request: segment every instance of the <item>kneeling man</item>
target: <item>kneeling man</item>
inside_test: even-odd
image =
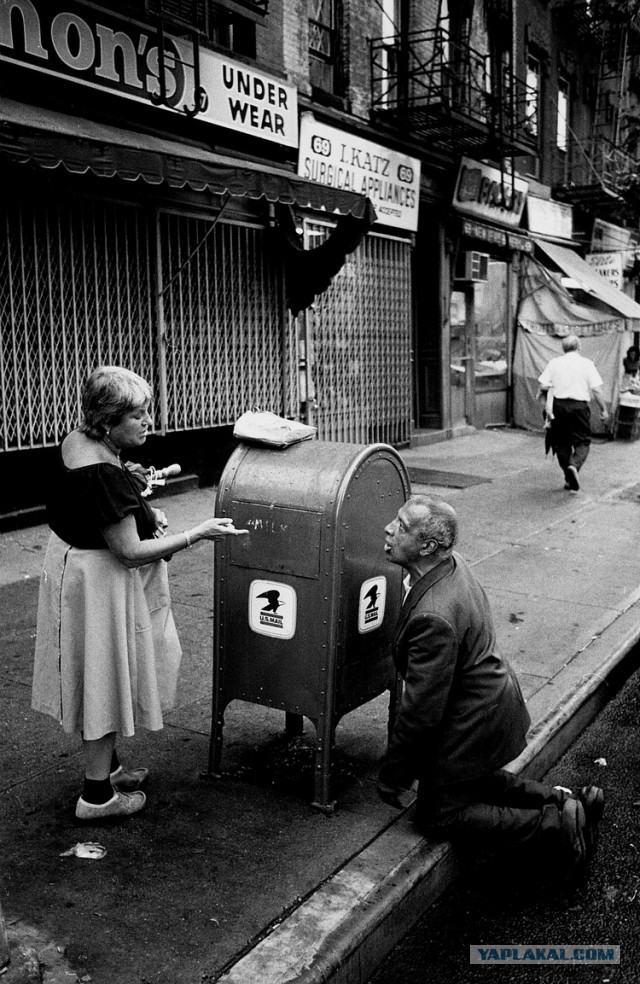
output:
[[[395,806],[403,806],[403,794],[418,778],[417,823],[425,833],[473,848],[529,847],[547,849],[562,858],[574,874],[581,870],[593,851],[604,804],[604,793],[596,786],[583,787],[575,797],[562,788],[519,777],[503,768],[524,750],[530,720],[517,679],[497,647],[491,611],[486,594],[463,558],[453,550],[458,534],[457,514],[448,503],[425,495],[414,495],[401,507],[395,519],[386,528],[385,550],[390,561],[406,569],[405,596],[394,639],[394,662],[404,681],[403,694],[379,775],[378,791],[383,800]]]

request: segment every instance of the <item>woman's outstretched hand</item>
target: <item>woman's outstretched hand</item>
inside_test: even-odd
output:
[[[248,534],[249,530],[235,528],[232,518],[220,518],[214,517],[205,521],[193,529],[194,539],[206,539],[211,540],[220,538],[229,535],[239,535]]]

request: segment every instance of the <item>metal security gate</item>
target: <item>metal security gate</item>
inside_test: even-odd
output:
[[[97,364],[123,364],[139,372],[158,388],[156,337],[152,307],[153,259],[147,216],[141,210],[97,202],[71,201],[67,203],[25,200],[7,195],[0,208],[0,447],[6,451],[55,445],[78,422],[80,388],[89,373]]]
[[[220,222],[118,204],[78,199],[16,200],[0,204],[0,449],[7,451],[56,445],[79,421],[80,389],[91,370],[101,364],[121,364],[143,375],[153,386],[155,429],[163,432],[230,425],[245,410],[257,405],[294,416],[298,408],[295,338],[285,311],[282,275],[261,227]]]
[[[166,355],[166,429],[170,431],[229,425],[254,405],[280,413],[297,415],[298,405],[295,372],[295,338],[285,313],[282,273],[267,242],[268,232],[263,227],[193,218],[182,214],[160,213],[158,242],[161,255],[161,329]]]
[[[320,440],[368,443],[380,442],[399,445],[409,442],[412,422],[411,379],[411,244],[406,240],[370,233],[357,250],[349,256],[329,288],[306,313],[308,390],[315,391],[317,406],[312,415]],[[325,223],[305,221],[307,248],[317,245],[331,230]]]
[[[254,405],[293,417],[299,415],[298,338],[300,323],[286,316],[282,268],[269,241],[269,230],[252,222],[223,221],[115,203],[70,198],[21,200],[17,195],[0,206],[0,448],[4,451],[53,446],[79,422],[79,392],[89,372],[98,364],[122,364],[148,378],[155,393],[155,428],[163,433],[226,426]],[[314,417],[320,439],[363,443],[382,442],[398,445],[409,440],[411,411],[410,345],[411,331],[410,245],[407,241],[370,234],[334,279],[330,288],[302,318],[307,334],[308,369],[319,405]],[[307,239],[314,245],[331,229],[326,223],[306,222]]]

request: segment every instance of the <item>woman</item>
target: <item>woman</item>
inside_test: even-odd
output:
[[[59,720],[67,733],[81,732],[85,758],[85,785],[76,807],[76,818],[89,821],[133,815],[145,806],[146,796],[136,787],[147,778],[148,769],[127,770],[120,764],[115,747],[116,734],[131,737],[138,726],[157,731],[163,727],[162,713],[174,705],[181,651],[170,606],[166,559],[201,540],[248,532],[235,529],[231,519],[212,518],[185,532],[165,535],[166,518],[140,495],[140,484],[121,460],[122,449],[143,446],[151,425],[151,391],[145,380],[128,369],[108,365],[94,370],[82,392],[83,424],[62,441],[48,485],[47,513],[51,530],[40,587],[32,707]]]
[[[635,376],[638,372],[640,368],[640,350],[637,346],[632,346],[627,349],[626,357],[623,360],[623,366],[625,374]]]

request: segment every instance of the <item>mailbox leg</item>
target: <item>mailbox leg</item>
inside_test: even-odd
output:
[[[209,749],[208,773],[204,774],[209,778],[216,778],[220,776],[221,772],[221,763],[223,743],[224,706],[220,704],[218,700],[214,698],[212,709],[211,731]]]
[[[304,730],[304,724],[303,715],[298,714],[291,712],[285,712],[285,732],[287,736],[292,737],[302,736]]]
[[[330,799],[331,769],[331,761],[335,732],[335,727],[328,715],[324,715],[320,721],[315,722],[317,739],[316,748],[314,786],[314,799],[311,807],[331,816],[335,811],[336,801]]]

